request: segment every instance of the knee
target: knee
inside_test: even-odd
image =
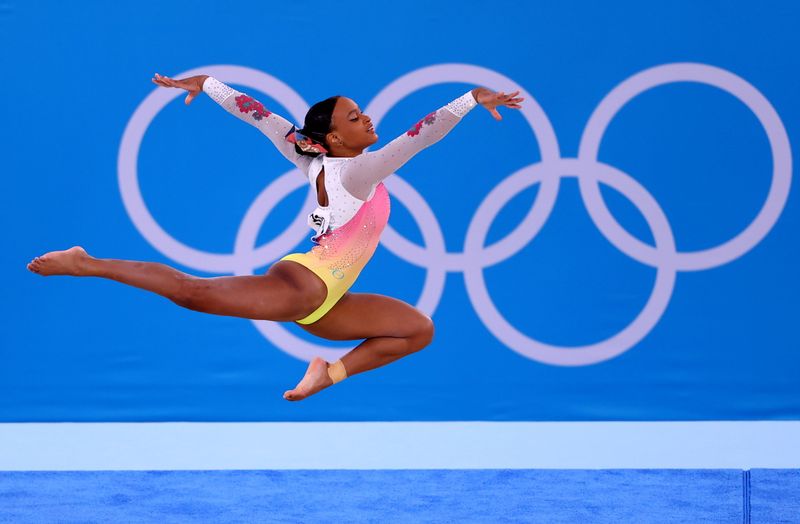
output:
[[[179,277],[176,288],[176,292],[169,298],[176,304],[191,310],[201,310],[202,283],[202,279],[187,275]]]
[[[426,315],[422,314],[418,320],[416,321],[415,332],[411,339],[411,348],[413,352],[419,351],[427,346],[432,342],[434,335],[434,324],[431,318]]]

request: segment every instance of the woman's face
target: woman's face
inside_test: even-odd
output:
[[[328,144],[333,148],[343,149],[360,153],[365,148],[377,142],[378,136],[375,132],[370,118],[362,113],[358,105],[351,99],[341,96],[337,101],[332,114],[332,131],[327,135]]]

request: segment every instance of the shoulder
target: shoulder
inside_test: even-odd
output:
[[[324,158],[321,154],[320,156],[309,159],[308,166],[306,170],[306,175],[310,182],[312,182],[323,166],[323,158]]]
[[[360,155],[355,157],[336,157],[322,156],[318,157],[323,165],[330,170],[340,170],[348,167],[353,164],[353,161],[359,158],[364,155]]]

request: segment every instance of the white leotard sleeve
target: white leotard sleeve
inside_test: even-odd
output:
[[[477,105],[476,98],[469,92],[429,115],[428,115],[403,134],[379,150],[362,154],[349,161],[342,169],[341,180],[345,189],[357,198],[364,200],[368,198],[375,186],[398,169],[417,153],[440,140],[459,122],[464,115]]]
[[[301,155],[297,153],[293,144],[285,140],[285,136],[292,129],[292,124],[282,117],[265,109],[263,105],[253,98],[236,90],[212,77],[208,77],[203,83],[203,91],[228,112],[259,129],[272,142],[282,155],[297,166],[305,176],[313,157]]]

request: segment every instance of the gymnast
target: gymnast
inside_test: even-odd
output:
[[[316,356],[295,388],[284,392],[285,400],[299,401],[352,375],[380,367],[428,346],[435,332],[431,318],[410,305],[389,296],[348,291],[374,253],[389,216],[390,198],[382,182],[421,150],[439,141],[477,104],[484,106],[496,120],[502,120],[497,107],[521,109],[519,91],[507,94],[477,87],[420,120],[409,130],[377,151],[363,152],[379,140],[372,122],[352,99],[336,95],[310,107],[302,129],[296,129],[290,122],[266,109],[261,103],[212,77],[201,75],[178,80],[156,74],[152,81],[161,87],[186,89],[186,105],[203,91],[231,114],[259,129],[289,161],[305,174],[316,195],[317,207],[308,217],[308,224],[315,232],[309,252],[289,254],[273,264],[264,275],[199,278],[160,263],[94,258],[80,246],[35,257],[26,267],[39,275],[91,276],[110,279],[162,295],[182,307],[210,314],[284,322],[294,322],[313,335],[330,340],[364,340],[339,360],[331,364]]]

